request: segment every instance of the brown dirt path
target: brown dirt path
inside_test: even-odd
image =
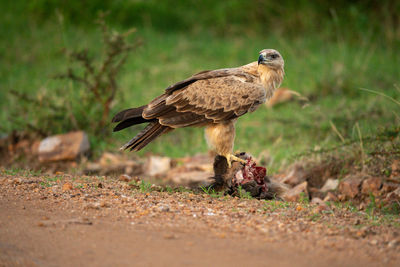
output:
[[[400,261],[399,228],[388,224],[373,225],[362,216],[343,210],[335,210],[325,213],[316,213],[314,206],[299,204],[285,204],[281,202],[266,202],[225,197],[216,198],[203,194],[188,192],[169,193],[163,192],[141,192],[133,185],[103,177],[75,177],[66,175],[59,177],[0,175],[0,266],[264,266],[268,265],[287,266],[394,266]]]

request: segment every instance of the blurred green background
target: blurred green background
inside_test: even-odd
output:
[[[284,56],[286,76],[282,86],[298,92],[310,100],[307,105],[294,101],[269,109],[264,107],[239,119],[235,149],[248,151],[255,155],[267,151],[271,156],[270,167],[278,168],[296,159],[296,155],[307,151],[333,147],[362,138],[371,138],[387,134],[388,129],[397,136],[400,123],[400,105],[391,100],[400,100],[400,1],[288,1],[236,0],[226,1],[118,0],[66,1],[47,0],[27,1],[0,1],[0,91],[1,119],[0,132],[7,134],[14,130],[29,130],[27,124],[42,129],[48,135],[76,129],[65,114],[56,114],[47,108],[49,101],[60,106],[64,105],[82,122],[79,126],[90,133],[91,129],[85,121],[98,120],[97,102],[91,103],[93,109],[80,104],[85,95],[81,84],[66,80],[57,80],[52,78],[75,64],[65,56],[65,49],[72,50],[87,48],[93,58],[101,57],[103,50],[101,32],[94,22],[100,11],[108,11],[107,22],[114,30],[125,31],[133,27],[138,31],[129,40],[143,39],[143,44],[131,54],[117,77],[119,90],[113,103],[111,115],[121,109],[141,105],[158,95],[168,86],[202,70],[240,66],[256,60],[262,48],[276,48]],[[174,133],[161,137],[140,153],[152,152],[175,157],[207,151],[202,129],[179,129]],[[105,150],[115,151],[142,127],[134,127],[128,130],[110,135],[91,135],[95,156]],[[10,94],[11,89],[29,95],[36,102],[29,104]],[[383,97],[360,89],[365,88],[387,96]],[[104,131],[110,132],[113,125],[107,125]]]

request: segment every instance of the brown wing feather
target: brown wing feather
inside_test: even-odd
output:
[[[239,68],[233,69],[224,69],[212,71],[205,71],[192,76],[192,77],[167,88],[165,93],[155,99],[147,105],[143,112],[143,118],[148,119],[158,119],[160,124],[174,128],[202,125],[206,123],[217,123],[233,119],[253,110],[260,104],[264,102],[266,97],[264,88],[257,83],[254,83],[255,76],[250,75]]]
[[[237,117],[254,110],[266,100],[266,94],[264,88],[258,84],[246,82],[235,76],[223,77],[197,81],[181,91],[174,93],[166,99],[166,106],[174,106],[178,112],[191,112],[200,115],[217,123]]]
[[[206,71],[202,71],[190,77],[189,78],[179,82],[168,87],[165,92],[169,94],[175,91],[186,87],[195,82],[200,80],[204,80],[214,78],[231,76],[233,75],[243,77],[249,81],[251,81],[255,78],[253,76],[243,71],[243,68],[239,67],[240,68],[229,68],[214,70]]]

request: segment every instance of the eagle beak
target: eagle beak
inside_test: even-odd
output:
[[[262,63],[266,61],[263,55],[260,55],[258,59],[258,66],[261,62]]]

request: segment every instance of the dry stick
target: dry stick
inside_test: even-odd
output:
[[[400,106],[400,102],[395,99],[394,98],[387,95],[383,93],[376,91],[364,88],[361,88],[359,89],[365,91],[379,95],[388,99]]]
[[[10,90],[9,92],[13,95],[22,100],[28,102],[38,105],[42,105],[43,103],[33,98],[32,98],[26,94],[25,93],[21,93],[14,90]],[[60,107],[55,106],[51,104],[50,105],[50,101],[45,101],[45,105],[54,111],[60,111],[64,110]]]
[[[68,100],[66,105],[67,107],[68,115],[70,118],[72,123],[76,130],[80,129],[79,128],[79,126],[75,116],[72,111],[71,103]]]
[[[358,122],[355,125],[358,133],[360,144],[361,154],[362,160],[363,170],[365,166],[365,155],[363,146],[363,142],[361,133]]]
[[[73,81],[84,84],[87,88],[93,87],[92,86],[89,81],[85,78],[84,78],[77,76],[69,67],[67,74],[62,74],[53,76],[56,78],[63,79],[71,79]]]
[[[88,53],[87,49],[84,50],[80,52],[76,53],[73,54],[75,58],[79,61],[81,61],[86,70],[91,74],[94,75],[94,72],[95,70],[88,56]]]
[[[338,136],[341,140],[343,144],[345,141],[345,140],[334,124],[331,119],[330,122],[329,120],[331,126],[333,130]]]

